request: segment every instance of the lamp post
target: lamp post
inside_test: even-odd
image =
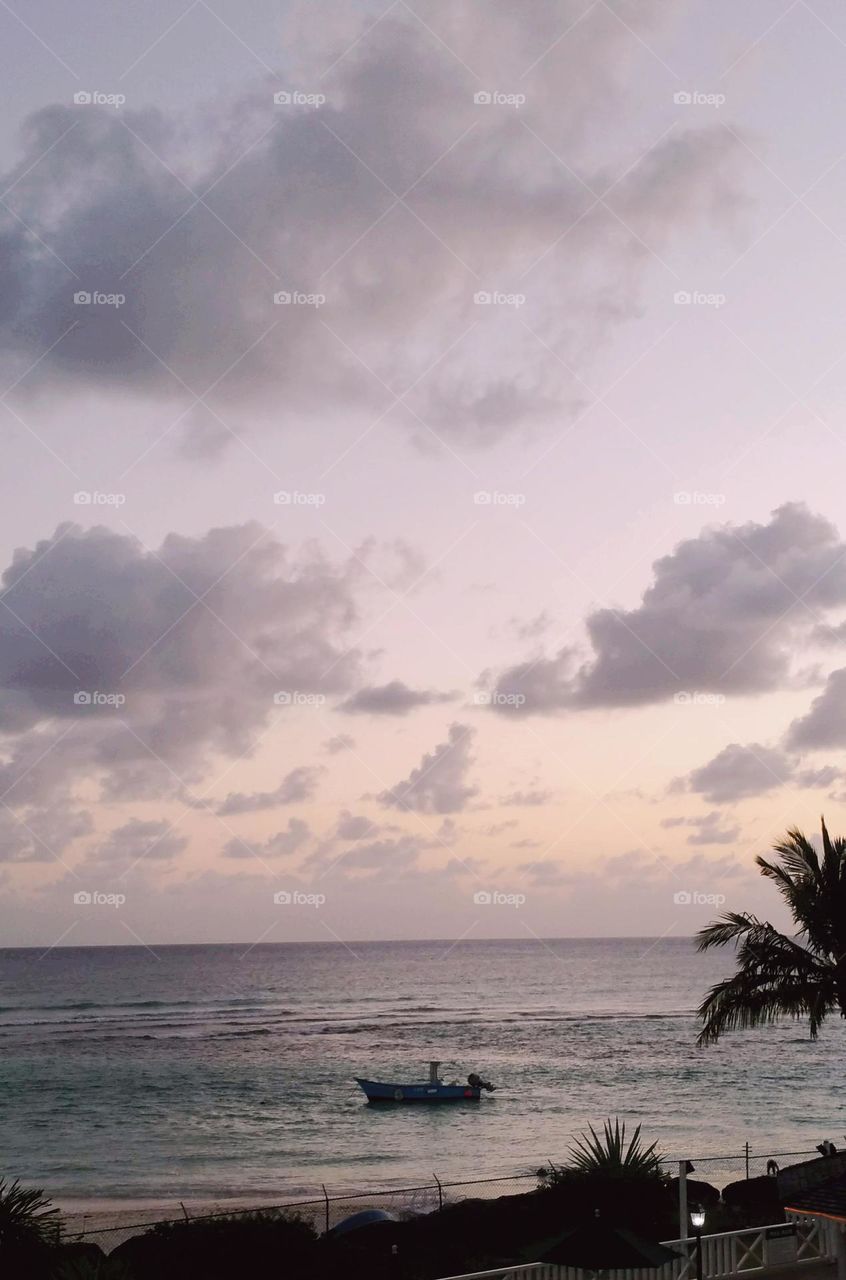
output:
[[[690,1210],[690,1218],[691,1224],[694,1230],[696,1246],[696,1260],[695,1264],[696,1280],[704,1280],[703,1274],[702,1257],[702,1229],[705,1223],[705,1210],[700,1206],[696,1206]]]

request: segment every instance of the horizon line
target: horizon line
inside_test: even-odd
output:
[[[0,954],[11,951],[42,951],[45,955],[55,952],[101,949],[148,951],[154,946],[161,950],[188,947],[245,947],[252,951],[265,947],[317,946],[331,948],[347,948],[352,946],[443,944],[454,950],[460,946],[496,943],[530,943],[534,941],[543,943],[564,941],[593,942],[619,941],[680,942],[693,941],[696,935],[672,935],[611,934],[607,935],[552,935],[535,939],[518,937],[464,938],[458,940],[445,937],[389,938],[370,938],[339,940],[309,939],[251,942],[245,940],[233,941],[193,941],[141,943],[95,942],[61,946],[42,943],[0,945]]]

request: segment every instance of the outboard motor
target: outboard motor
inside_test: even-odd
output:
[[[485,1081],[476,1073],[470,1073],[468,1076],[468,1083],[472,1088],[483,1089],[489,1092],[494,1091],[495,1087],[492,1083]]]

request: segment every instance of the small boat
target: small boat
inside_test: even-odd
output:
[[[491,1093],[496,1087],[472,1072],[464,1084],[457,1082],[445,1083],[439,1076],[440,1062],[434,1061],[429,1063],[429,1080],[421,1083],[388,1083],[356,1078],[356,1082],[364,1092],[369,1102],[400,1102],[479,1101],[483,1090]]]

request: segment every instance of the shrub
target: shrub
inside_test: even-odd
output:
[[[111,1259],[125,1263],[133,1280],[147,1280],[148,1276],[160,1280],[238,1280],[247,1274],[258,1279],[266,1275],[282,1280],[308,1274],[316,1243],[316,1234],[311,1225],[296,1217],[286,1217],[274,1212],[253,1213],[158,1224],[145,1234],[129,1239],[112,1252]]]

